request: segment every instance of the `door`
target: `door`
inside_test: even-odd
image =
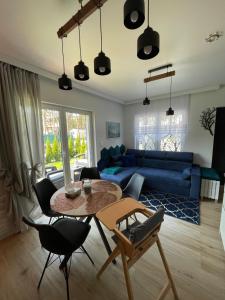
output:
[[[91,112],[76,110],[75,109],[45,104],[42,109],[43,131],[46,176],[52,180],[57,187],[61,187],[72,180],[77,180],[79,176],[79,172],[82,167],[86,167],[94,165],[94,157],[92,116]]]

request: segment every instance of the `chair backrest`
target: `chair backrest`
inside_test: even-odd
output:
[[[43,212],[44,213],[48,212],[50,209],[50,200],[52,196],[57,190],[53,183],[47,178],[46,178],[41,181],[35,184],[33,187],[37,197],[38,201]]]
[[[144,182],[145,178],[142,175],[135,173],[131,178],[128,183],[124,190],[123,191],[124,194],[137,200],[139,200],[139,199]]]
[[[138,244],[143,241],[150,236],[153,231],[159,227],[163,221],[164,216],[164,212],[165,212],[164,208],[159,208],[154,215],[150,217],[143,223],[136,225],[138,226],[132,227],[129,231],[129,240],[134,244]]]
[[[80,179],[81,180],[85,178],[92,179],[101,179],[98,169],[95,167],[88,168],[85,167],[81,170]]]
[[[33,220],[28,220],[27,218],[23,217],[22,219],[25,224],[34,228],[39,232],[39,236],[41,244],[43,247],[52,253],[60,255],[63,255],[68,254],[73,252],[73,247],[69,241],[65,239],[59,231],[51,225],[43,224],[37,224],[32,221]]]

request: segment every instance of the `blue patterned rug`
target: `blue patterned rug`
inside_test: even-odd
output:
[[[200,225],[200,205],[199,201],[190,201],[188,197],[181,196],[169,193],[165,193],[155,190],[150,191],[145,191],[141,194],[140,201],[146,206],[151,209],[156,210],[160,207],[164,207],[166,214],[189,222],[195,224]]]

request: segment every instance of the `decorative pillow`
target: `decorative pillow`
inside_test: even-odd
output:
[[[191,168],[189,167],[190,168],[185,168],[182,173],[182,178],[185,180],[189,180],[191,177]]]
[[[109,161],[107,160],[102,160],[102,159],[98,162],[97,166],[98,164],[98,170],[101,171],[109,166]]]
[[[119,167],[117,166],[122,167],[122,161],[120,160],[118,161],[113,163],[113,165]]]
[[[123,169],[120,167],[111,167],[109,168],[105,168],[102,172],[102,173],[111,175],[115,175],[122,171]]]
[[[116,162],[120,160],[121,159],[121,155],[114,155],[111,157],[113,162]]]
[[[135,156],[133,155],[123,155],[125,156],[121,156],[122,166],[125,167],[132,167],[137,165],[137,160]]]

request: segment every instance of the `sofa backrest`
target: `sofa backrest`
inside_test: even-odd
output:
[[[101,171],[105,168],[109,167],[112,163],[112,158],[115,157],[120,156],[124,154],[126,150],[125,146],[122,144],[123,145],[118,145],[114,147],[111,146],[109,149],[105,148],[102,149],[100,153],[100,159],[97,164],[99,172],[100,171]]]
[[[193,153],[191,152],[179,152],[159,151],[143,150],[131,149],[127,149],[126,155],[133,155],[136,157],[137,161],[137,166],[144,167],[156,168],[161,169],[166,169],[171,170],[182,171],[186,168],[191,167],[193,162]]]

